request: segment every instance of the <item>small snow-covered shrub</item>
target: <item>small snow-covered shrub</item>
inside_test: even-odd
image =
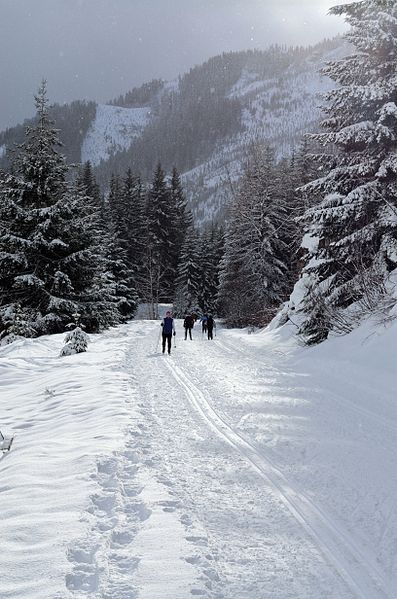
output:
[[[12,304],[0,312],[0,321],[2,330],[0,332],[0,346],[8,345],[16,341],[21,339],[34,337],[37,335],[37,331],[32,327],[29,321],[30,315],[26,312],[22,310],[21,306],[17,304]]]
[[[68,332],[65,338],[65,345],[62,349],[60,355],[63,356],[69,356],[75,354],[84,352],[87,350],[89,339],[88,335],[78,326],[70,332]]]

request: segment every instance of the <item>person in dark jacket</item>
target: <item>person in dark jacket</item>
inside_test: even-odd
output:
[[[213,329],[216,328],[216,324],[212,316],[213,315],[209,315],[207,319],[207,327],[208,339],[211,340],[213,339]]]
[[[189,334],[190,340],[192,340],[192,331],[194,324],[194,318],[191,314],[187,314],[185,317],[184,321],[185,335],[185,341],[187,338],[188,332]]]
[[[202,324],[202,332],[203,334],[207,332],[207,322],[208,316],[205,314],[203,314],[200,319],[200,321]]]
[[[171,315],[171,311],[167,311],[166,314],[161,323],[162,331],[162,353],[165,353],[166,342],[168,342],[168,354],[172,353],[171,352],[171,345],[172,335],[176,335],[174,320]]]

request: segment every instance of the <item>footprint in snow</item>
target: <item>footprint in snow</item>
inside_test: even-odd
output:
[[[105,461],[101,462],[98,463],[97,468],[98,473],[103,474],[101,473],[108,474],[112,474],[116,471],[117,467],[117,461],[114,459],[110,459]]]
[[[115,495],[116,494],[112,493],[108,495],[94,495],[91,499],[93,506],[91,514],[98,509],[108,515],[110,515],[115,507],[116,499]]]
[[[98,573],[95,568],[92,567],[91,571],[86,571],[82,568],[80,569],[76,569],[75,572],[66,576],[66,585],[69,591],[83,591],[87,593],[92,593],[97,591],[99,583],[99,578]]]
[[[178,508],[182,507],[182,505],[180,501],[176,500],[175,501],[171,500],[164,500],[159,502],[159,505],[163,507],[163,511],[166,512],[173,512]]]
[[[180,519],[181,523],[187,527],[192,525],[192,521],[191,517],[187,514],[183,514]]]
[[[128,531],[114,530],[112,533],[112,541],[114,544],[121,545],[126,545],[132,542],[134,538],[134,535]]]
[[[151,510],[147,508],[145,504],[141,502],[137,503],[133,503],[129,505],[126,506],[126,512],[131,513],[135,514],[134,515],[138,516],[139,520],[142,522],[146,520],[151,516],[152,512]]]
[[[97,545],[90,547],[83,544],[79,547],[69,549],[67,557],[69,561],[73,563],[73,572],[66,575],[65,583],[67,588],[71,591],[77,591],[94,592],[98,589],[99,583],[99,575],[97,566],[95,562],[95,554],[98,548]]]
[[[197,545],[203,546],[207,546],[208,544],[206,537],[198,536],[189,536],[185,537],[188,542],[191,542]]]
[[[82,546],[77,548],[69,549],[67,557],[70,562],[89,564],[92,564],[95,554],[98,548],[97,546],[91,547],[86,547]]]

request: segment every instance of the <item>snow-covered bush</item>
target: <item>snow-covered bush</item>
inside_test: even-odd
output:
[[[2,329],[0,333],[0,346],[8,345],[19,339],[35,337],[37,334],[36,330],[30,325],[19,305],[18,304],[7,307],[1,314]]]
[[[88,335],[82,330],[80,326],[78,326],[70,332],[68,332],[65,338],[65,345],[62,349],[60,355],[63,356],[68,356],[84,352],[87,350],[89,339]]]

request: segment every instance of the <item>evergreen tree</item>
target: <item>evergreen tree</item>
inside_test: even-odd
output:
[[[127,253],[119,239],[117,229],[115,224],[110,217],[108,224],[108,231],[106,235],[104,245],[106,273],[108,280],[112,282],[113,295],[119,312],[124,320],[132,317],[136,310],[138,302],[138,298],[135,286],[135,273],[129,266]]]
[[[86,284],[81,293],[80,301],[77,305],[77,312],[81,313],[86,327],[90,332],[97,332],[102,329],[118,324],[121,320],[121,315],[119,311],[119,301],[116,290],[116,282],[110,269],[108,255],[111,238],[108,232],[111,220],[105,216],[106,207],[99,211],[95,199],[85,193],[85,185],[78,180],[71,185],[71,197],[75,205],[74,214],[77,214],[79,209],[84,205],[84,213],[81,217],[79,224],[84,232],[89,232],[92,275],[90,281],[86,280]],[[74,232],[75,236],[78,231]]]
[[[95,218],[91,225],[91,232],[95,241],[98,264],[97,273],[92,290],[95,300],[91,306],[90,315],[86,314],[86,320],[94,321],[96,312],[100,314],[97,326],[92,322],[92,328],[105,327],[115,324],[132,316],[136,310],[137,301],[134,278],[130,268],[128,267],[126,253],[120,240],[120,233],[117,225],[121,211],[119,207],[121,201],[120,184],[118,178],[113,178],[111,184],[111,201],[105,202],[100,195],[99,187],[92,172],[91,163],[87,162],[80,173],[77,183],[86,195],[86,204],[91,205],[95,213]],[[113,213],[110,208],[110,202],[113,207]]]
[[[175,246],[174,252],[175,260],[175,268],[177,268],[179,256],[188,228],[192,226],[193,222],[192,215],[187,206],[187,201],[183,191],[180,176],[175,166],[172,171],[170,186],[170,200],[171,210],[174,214],[174,220],[173,229],[174,235],[173,242]]]
[[[169,188],[169,213],[170,217],[169,221],[170,239],[170,264],[171,270],[169,278],[169,286],[170,292],[173,297],[175,290],[176,278],[183,245],[186,237],[187,232],[192,225],[192,216],[187,207],[187,202],[183,190],[179,173],[175,167],[173,167]]]
[[[138,291],[142,280],[144,259],[146,248],[147,232],[144,199],[142,189],[142,184],[139,176],[133,176],[131,169],[128,169],[122,183],[120,204],[125,221],[125,238],[122,242],[124,248],[126,252],[126,262],[133,272],[136,286]]]
[[[121,188],[122,186],[119,175],[112,173],[109,186],[109,193],[107,199],[108,206],[110,211],[110,217],[112,220],[120,238],[124,239],[127,237],[125,220],[123,210],[121,197],[122,193]]]
[[[172,297],[172,292],[175,277],[172,242],[172,230],[174,214],[170,209],[170,193],[166,181],[164,171],[159,163],[154,174],[153,182],[148,194],[146,210],[147,226],[147,239],[146,256],[144,268],[146,283],[144,292],[147,300],[154,305],[160,301],[170,301]]]
[[[286,220],[286,207],[279,190],[280,184],[275,167],[273,153],[269,148],[253,147],[242,178],[240,190],[233,203],[228,231],[226,235],[225,254],[221,269],[219,299],[222,311],[228,323],[233,325],[260,324],[268,322],[286,296],[288,285],[289,254],[287,244],[282,235]]]
[[[394,0],[365,0],[333,8],[331,13],[345,15],[352,28],[346,37],[356,48],[356,52],[339,61],[329,64],[324,72],[338,83],[338,87],[326,96],[324,132],[313,136],[314,140],[332,152],[324,151],[321,157],[327,170],[324,176],[306,185],[304,191],[310,195],[310,207],[306,215],[306,232],[315,239],[303,274],[307,283],[307,291],[303,306],[305,315],[301,330],[308,343],[325,338],[333,327],[335,315],[361,298],[365,292],[362,283],[364,275],[367,280],[381,272],[385,279],[397,262],[397,97],[394,83],[397,72],[397,6]]]
[[[96,181],[92,170],[92,166],[90,161],[86,161],[79,173],[78,179],[78,183],[82,186],[86,195],[92,199],[92,203],[98,208],[102,207],[101,195],[99,186]]]
[[[72,190],[67,182],[68,168],[63,157],[58,151],[60,144],[57,130],[55,130],[49,117],[45,82],[43,82],[36,97],[37,118],[34,126],[26,128],[26,141],[19,146],[19,152],[14,167],[14,174],[2,174],[0,184],[0,310],[3,315],[17,303],[27,317],[29,325],[37,334],[62,331],[76,309],[83,313],[87,303],[91,301],[89,289],[96,275],[96,258],[89,224],[92,217],[91,207],[85,205],[82,194]]]
[[[219,288],[219,275],[221,259],[223,255],[223,235],[221,231],[213,225],[210,230],[203,233],[200,242],[200,252],[199,259],[201,276],[198,297],[198,306],[203,314],[213,314],[217,313],[217,303]]]
[[[0,346],[9,344],[19,339],[36,336],[36,332],[29,323],[29,314],[25,309],[25,313],[19,304],[11,304],[7,309],[3,311],[2,318],[2,325],[0,328]]]
[[[183,316],[186,312],[190,312],[197,309],[201,278],[201,268],[199,259],[200,255],[199,250],[199,237],[192,227],[188,229],[182,249],[178,269],[178,273],[176,281],[176,290],[174,300],[174,313],[178,316]]]

